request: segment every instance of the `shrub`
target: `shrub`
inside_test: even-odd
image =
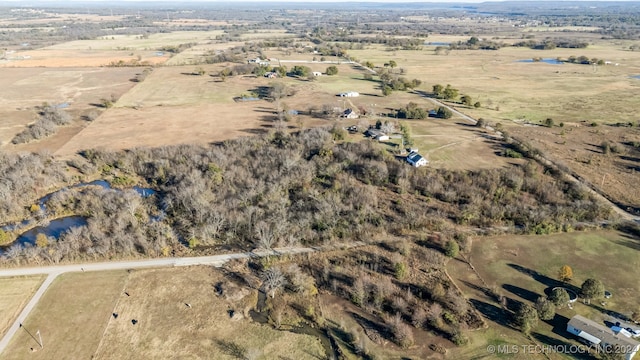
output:
[[[394,266],[395,275],[396,279],[401,280],[405,278],[407,274],[407,267],[405,263],[401,262],[397,262]]]
[[[443,106],[441,106],[437,109],[436,116],[436,117],[444,119],[448,119],[452,117],[453,115],[452,111],[447,108]]]
[[[445,255],[449,257],[454,258],[458,256],[459,252],[459,246],[457,242],[453,240],[448,240],[445,245]]]

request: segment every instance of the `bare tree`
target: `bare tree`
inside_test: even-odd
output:
[[[258,244],[259,248],[266,249],[271,249],[275,242],[275,236],[272,228],[265,222],[261,221],[256,225],[255,230],[256,235],[258,240]]]
[[[262,286],[265,292],[272,298],[274,298],[276,293],[282,289],[286,283],[285,277],[279,268],[275,267],[271,267],[263,272],[262,277],[263,282]]]

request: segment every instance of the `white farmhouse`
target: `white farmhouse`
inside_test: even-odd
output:
[[[428,162],[425,158],[418,153],[416,152],[411,152],[406,158],[407,162],[411,165],[415,167],[425,166],[429,163]]]

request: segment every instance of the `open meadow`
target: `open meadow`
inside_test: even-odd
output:
[[[484,118],[491,121],[505,120],[509,121],[524,120],[540,123],[547,118],[552,118],[558,123],[584,120],[600,122],[621,122],[638,120],[633,109],[637,106],[637,98],[628,95],[640,88],[640,80],[631,77],[640,74],[640,55],[627,49],[629,43],[617,42],[601,42],[583,49],[534,50],[527,48],[504,47],[498,50],[452,50],[438,54],[435,46],[424,46],[422,50],[393,50],[381,45],[370,45],[361,50],[349,50],[350,56],[381,66],[390,60],[395,60],[409,78],[415,77],[423,81],[423,88],[430,91],[432,84],[450,84],[483,105],[479,109],[471,108],[462,110],[475,118]],[[610,61],[610,65],[597,66],[565,63],[556,65],[543,62],[522,62],[537,57],[554,59],[580,55]],[[436,37],[430,38],[426,41],[437,41]]]
[[[87,359],[93,356],[99,344],[112,312],[123,291],[128,275],[127,271],[116,271],[112,272],[78,273],[64,274],[57,278],[27,318],[21,328],[14,336],[2,355],[2,359]],[[39,330],[41,335],[44,347],[40,349],[36,334]]]
[[[610,299],[594,299],[590,305],[577,301],[572,309],[565,307],[558,310],[555,319],[548,321],[539,321],[539,325],[532,330],[532,335],[538,344],[577,344],[566,332],[566,322],[577,313],[600,323],[613,320],[608,311],[628,317],[637,306],[636,294],[640,291],[640,281],[635,271],[640,264],[639,247],[640,241],[625,234],[613,231],[597,231],[593,232],[577,232],[546,236],[505,236],[475,239],[471,253],[467,257],[478,273],[472,271],[468,264],[457,259],[450,262],[447,267],[449,274],[479,311],[489,320],[490,331],[473,337],[473,347],[460,350],[468,354],[486,354],[486,346],[490,344],[528,344],[528,340],[510,325],[511,312],[518,302],[525,302],[531,304],[540,296],[545,296],[550,287],[563,286],[577,293],[582,283],[589,278],[599,279],[613,295]],[[567,284],[557,280],[558,271],[565,264],[573,268],[574,280]],[[487,294],[496,291],[508,298],[506,309]]]
[[[249,312],[244,308],[253,308],[257,299],[257,291],[252,289],[239,289],[227,298],[215,295],[215,287],[217,283],[225,280],[225,273],[208,267],[180,268],[137,271],[130,274],[126,289],[129,296],[118,294],[120,299],[114,310],[119,316],[110,320],[101,343],[95,354],[95,359],[152,358],[166,358],[168,353],[175,358],[204,359],[228,359],[247,358],[252,354],[261,358],[312,359],[324,358],[325,354],[319,340],[312,336],[276,330],[270,326],[256,323],[247,318]],[[138,321],[135,325],[131,323],[134,319]]]
[[[44,278],[43,276],[35,276],[31,277],[0,278],[0,339],[11,324],[23,309],[42,282]]]
[[[37,68],[0,68],[0,143],[5,147],[10,143],[14,136],[22,131],[36,119],[36,107],[46,103],[63,107],[72,117],[74,121],[70,125],[60,128],[59,133],[39,142],[14,146],[17,151],[25,150],[34,151],[47,149],[53,152],[87,124],[83,118],[93,112],[99,113],[101,109],[96,106],[103,98],[118,97],[136,84],[129,80],[141,69],[133,68],[44,68]]]

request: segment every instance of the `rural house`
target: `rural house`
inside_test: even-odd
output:
[[[379,141],[385,141],[390,139],[390,137],[383,132],[377,129],[373,128],[369,128],[365,133],[365,136],[375,139]]]
[[[575,315],[568,323],[567,328],[568,332],[581,338],[587,341],[591,344],[597,345],[604,349],[619,347],[624,350],[623,356],[627,360],[631,360],[640,348],[640,342],[619,333],[617,334],[612,330],[591,320],[579,315]]]
[[[341,117],[349,119],[354,119],[358,118],[358,115],[351,109],[347,109],[342,113]]]
[[[407,162],[411,165],[415,167],[425,166],[429,163],[428,162],[425,158],[418,153],[416,152],[411,152],[406,158]]]
[[[358,97],[359,95],[359,93],[354,91],[349,91],[351,92],[343,92],[338,94],[338,96],[343,97]]]

